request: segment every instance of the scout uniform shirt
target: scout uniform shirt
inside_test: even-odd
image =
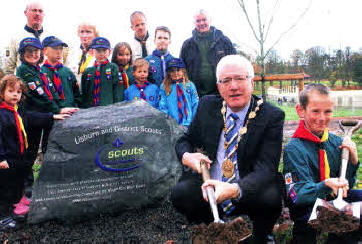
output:
[[[143,91],[145,95],[146,99],[147,102],[151,105],[156,108],[158,108],[159,104],[159,89],[157,85],[153,84],[150,83]],[[136,86],[136,84],[132,84],[124,93],[124,100],[127,101],[137,100],[140,99],[141,92],[140,91]]]
[[[185,82],[186,88],[182,83],[178,85],[182,88],[185,99],[186,105],[181,100],[181,106],[182,120],[180,124],[185,126],[189,126],[197,110],[199,100],[195,85],[191,82]],[[170,93],[167,96],[163,83],[160,88],[160,96],[159,109],[163,112],[169,115],[175,119],[179,122],[179,114],[180,112],[178,107],[179,101],[176,84],[172,84]],[[187,111],[187,115],[186,117],[185,111]]]
[[[36,70],[34,66],[24,63],[23,63],[17,68],[16,75],[22,79],[28,90],[26,96],[24,104],[24,108],[29,111],[50,112],[57,114],[61,111],[59,110],[64,107],[57,93],[54,89],[52,81],[47,77],[48,82],[49,86],[49,90],[52,96],[51,100],[48,95],[45,91],[44,84],[41,78],[40,72]]]
[[[99,106],[104,106],[112,104],[118,102],[122,101],[122,96],[120,92],[122,88],[119,86],[118,75],[118,68],[115,64],[108,62],[107,64],[101,67],[100,71]],[[96,67],[93,66],[85,70],[82,76],[81,82],[82,98],[82,108],[89,108],[95,106],[93,98],[94,98],[94,89],[95,81]]]
[[[65,97],[64,101],[62,98],[62,103],[64,107],[78,107],[80,104],[81,100],[79,88],[77,81],[75,76],[68,67],[62,67],[57,70],[59,78],[60,78],[64,96]],[[54,71],[51,70],[47,67],[43,65],[41,68],[42,72],[46,73],[47,77],[54,83]]]

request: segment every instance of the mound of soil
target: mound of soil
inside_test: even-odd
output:
[[[191,233],[192,239],[194,244],[201,244],[224,243],[237,243],[251,235],[251,232],[248,225],[247,221],[240,217],[239,217],[228,223],[210,223],[208,226],[204,224],[197,225],[193,227],[192,234]]]
[[[317,206],[317,218],[308,223],[315,229],[316,229],[322,233],[333,233],[339,235],[349,232],[351,232],[359,229],[360,224],[359,223],[359,219],[348,213],[339,210],[335,208],[331,205],[327,205],[323,206]]]

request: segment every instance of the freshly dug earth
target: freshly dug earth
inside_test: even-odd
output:
[[[317,218],[309,222],[309,223],[313,228],[318,230],[323,233],[333,233],[339,235],[349,232],[351,232],[359,229],[359,219],[350,214],[348,214],[335,208],[331,205],[327,205],[323,206],[317,206]]]
[[[18,242],[23,243],[67,243],[107,243],[111,242],[140,243],[164,243],[168,240],[174,240],[178,243],[190,243],[190,233],[191,227],[185,217],[177,212],[173,207],[170,201],[167,200],[159,206],[144,208],[137,210],[133,210],[115,215],[101,215],[91,219],[76,223],[61,223],[56,221],[52,221],[31,225],[25,225],[20,229],[16,230],[0,231],[0,244],[6,240],[10,243]]]
[[[228,223],[211,223],[207,226],[204,224],[197,225],[193,227],[192,234],[191,233],[192,239],[194,244],[201,244],[224,243],[237,243],[247,237],[251,234],[248,224],[243,218],[239,217]]]

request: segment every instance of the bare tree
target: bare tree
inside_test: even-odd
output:
[[[262,87],[262,96],[264,100],[266,99],[265,88],[265,82],[264,78],[265,72],[265,64],[266,58],[270,53],[270,52],[288,32],[292,30],[299,22],[304,16],[307,12],[311,6],[312,0],[310,0],[307,6],[300,14],[296,19],[295,22],[290,25],[285,31],[281,32],[272,44],[268,47],[265,46],[266,41],[267,41],[270,30],[274,20],[274,14],[279,6],[279,0],[276,0],[274,4],[271,16],[264,22],[262,22],[262,18],[260,8],[260,0],[256,0],[257,23],[253,24],[249,16],[249,12],[245,5],[244,0],[237,0],[243,12],[257,42],[259,46],[258,57],[260,67],[261,65]]]

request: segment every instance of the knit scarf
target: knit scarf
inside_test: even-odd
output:
[[[54,72],[53,77],[53,81],[55,88],[59,95],[62,100],[65,100],[62,84],[61,80],[58,73],[58,69],[63,67],[63,64],[59,62],[54,66],[52,66],[47,59],[43,65],[49,69]]]
[[[129,66],[129,64],[127,64],[127,65],[123,67],[124,66],[118,66],[119,72],[120,72],[122,76],[122,80],[126,90],[129,86],[129,80],[128,76],[126,72],[128,70]],[[121,83],[120,83],[121,85],[123,84]]]
[[[107,60],[102,63],[99,64],[97,61],[94,63],[94,67],[96,68],[95,76],[94,89],[94,98],[93,96],[94,103],[94,107],[99,106],[100,87],[100,72],[101,68],[107,64],[108,64],[109,61]]]
[[[138,84],[138,82],[135,83],[135,85],[138,89],[139,91],[140,89],[140,99],[142,99],[146,101],[147,101],[147,99],[145,95],[144,91],[146,88],[150,83],[147,81],[142,85]]]
[[[142,58],[144,58],[148,56],[147,50],[146,47],[146,42],[149,36],[148,30],[146,34],[146,35],[143,39],[139,39],[139,38],[135,36],[134,38],[139,42],[140,42],[142,49]]]
[[[181,124],[182,122],[183,116],[182,109],[182,105],[184,108],[185,117],[187,118],[188,114],[186,104],[186,100],[182,87],[183,83],[183,79],[178,79],[180,80],[173,80],[172,83],[176,85],[177,93],[178,108],[179,118],[178,123]],[[182,104],[183,102],[183,106]]]
[[[53,99],[52,92],[51,94],[50,87],[48,81],[48,80],[45,73],[41,72],[40,67],[39,65],[35,65],[37,66],[33,66],[38,73],[39,71],[39,73],[41,77],[41,79],[43,83],[43,87],[45,92],[50,100],[52,101]]]
[[[18,114],[17,109],[18,111],[18,106],[16,105],[13,107],[10,106],[4,102],[3,101],[0,105],[0,109],[6,109],[14,113],[15,122],[16,124],[19,141],[21,154],[25,153],[24,152],[24,146],[26,150],[27,147],[28,149],[27,135],[25,131],[25,130],[21,116]]]
[[[24,29],[28,32],[34,34],[35,38],[39,39],[39,37],[43,31],[43,26],[40,30],[36,30],[26,25],[25,25]]]
[[[304,120],[300,120],[300,123],[298,127],[293,136],[293,138],[298,138],[313,142],[317,144],[319,148],[319,156],[320,176],[320,180],[323,181],[326,179],[330,178],[330,170],[327,156],[323,143],[324,142],[328,140],[328,129],[325,129],[324,131],[321,139],[315,135],[306,128],[305,127]]]
[[[162,75],[162,81],[165,78],[166,74],[166,64],[165,59],[170,55],[168,51],[164,52],[166,53],[161,53],[158,49],[154,50],[152,54],[160,58],[161,59]]]

